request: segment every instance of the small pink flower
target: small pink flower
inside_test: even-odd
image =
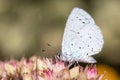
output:
[[[17,69],[17,65],[9,63],[10,62],[6,62],[4,65],[4,68],[8,76],[9,75],[13,75],[11,76],[16,75]]]
[[[53,72],[49,69],[45,71],[44,74],[45,80],[51,80],[53,77]]]
[[[96,67],[94,66],[90,66],[92,67],[88,67],[86,73],[87,71],[87,78],[90,79],[95,79],[96,78],[98,73]]]
[[[85,67],[80,66],[80,65],[69,69],[68,66],[65,66],[65,62],[59,60],[55,60],[55,61],[51,58],[41,58],[34,56],[28,59],[24,58],[23,57],[20,61],[16,60],[12,60],[4,62],[2,60],[0,63],[0,80],[6,80],[19,79],[20,77],[20,80],[21,80],[21,78],[24,80],[103,80],[103,78],[105,74],[105,73],[101,75],[98,75],[97,69],[95,65],[90,65],[84,68]]]
[[[54,73],[58,73],[60,71],[65,68],[65,63],[61,61],[58,61],[58,59],[54,65],[53,63],[53,71]]]
[[[38,58],[37,60],[37,64],[36,64],[37,66],[37,70],[43,72],[48,69],[46,62],[45,64],[45,59],[43,58],[44,59]]]

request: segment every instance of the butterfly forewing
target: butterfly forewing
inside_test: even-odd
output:
[[[78,8],[74,8],[71,13],[67,20],[66,25],[64,32],[62,44],[62,50],[61,57],[62,55],[61,59],[65,61],[70,61],[68,62],[76,61],[92,63],[97,62],[90,56],[96,54],[100,52],[103,46],[104,40],[103,42],[103,37],[100,29],[95,23],[93,19],[88,13],[83,10]]]

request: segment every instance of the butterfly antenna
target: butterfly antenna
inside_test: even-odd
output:
[[[52,44],[47,43],[48,46],[54,49],[57,49],[51,45]]]
[[[58,48],[53,47],[51,44],[47,43],[47,46],[53,48],[55,50],[57,50],[57,53],[59,53],[59,51],[57,49]],[[57,59],[59,54],[57,55],[55,55],[55,59]]]
[[[46,50],[45,49],[41,49],[40,51],[43,55],[45,53],[46,55]]]
[[[56,48],[54,47],[48,43],[47,44],[47,45],[55,50],[56,50],[57,50],[57,52],[60,52],[56,49],[58,48]]]
[[[41,49],[41,52],[45,52],[45,50],[43,49]]]

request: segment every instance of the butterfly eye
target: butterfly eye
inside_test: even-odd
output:
[[[61,54],[58,54],[57,57],[59,59],[62,57]]]

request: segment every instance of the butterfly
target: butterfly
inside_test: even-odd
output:
[[[62,45],[62,51],[59,55],[59,59],[64,61],[73,62],[78,61],[76,62],[92,63],[96,63],[96,60],[91,56],[97,54],[101,51],[101,50],[103,47],[104,42],[103,35],[99,27],[98,27],[93,19],[87,12],[80,8],[75,7],[71,12],[66,23],[66,25],[63,36]]]

